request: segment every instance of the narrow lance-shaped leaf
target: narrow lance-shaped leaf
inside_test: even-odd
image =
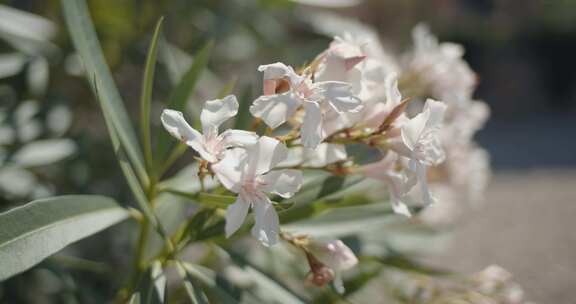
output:
[[[205,69],[207,65],[213,44],[214,42],[210,41],[200,49],[194,57],[193,61],[188,70],[183,75],[173,90],[168,102],[167,108],[179,111],[186,113],[186,103],[191,97],[200,78],[201,74]],[[182,148],[182,144],[177,145],[170,151],[169,147],[173,147],[174,140],[168,133],[163,130],[160,131],[158,142],[158,154],[163,161],[170,155],[170,158],[177,158],[186,150]],[[189,121],[192,121],[195,128],[200,129],[200,122],[198,118],[200,113],[199,106],[198,110],[193,112],[194,118]],[[168,52],[167,47],[165,47],[165,52]]]
[[[250,86],[243,91],[239,103],[239,108],[238,113],[235,118],[234,125],[234,129],[241,129],[246,130],[250,127],[251,115],[249,109],[252,103],[253,99],[253,88]]]
[[[140,120],[146,167],[149,174],[152,167],[152,162],[153,154],[152,156],[150,117],[154,75],[155,75],[155,71],[158,47],[158,41],[161,31],[163,22],[163,18],[160,18],[157,23],[155,29],[148,52],[142,84],[141,101],[141,115]]]
[[[209,301],[202,289],[200,287],[195,278],[192,277],[185,269],[180,261],[175,261],[176,263],[177,270],[179,274],[182,279],[185,290],[189,300],[193,304],[208,304]]]
[[[218,284],[217,275],[216,273],[209,269],[199,265],[195,265],[188,263],[184,262],[180,262],[187,275],[189,275],[191,279],[196,280],[203,285],[204,288],[211,292],[212,295],[217,299],[217,303],[229,304],[240,303],[238,297],[230,293],[230,291]]]
[[[276,301],[280,303],[306,303],[307,301],[301,298],[293,291],[281,282],[275,277],[267,273],[256,265],[245,259],[242,255],[231,250],[225,252],[229,254],[234,263],[243,269],[248,276],[252,279],[255,286],[254,290],[250,291],[263,302]]]
[[[138,205],[146,218],[152,225],[152,227],[165,242],[165,243],[169,248],[173,248],[173,245],[164,226],[162,224],[157,216],[152,209],[142,187],[138,182],[138,180],[130,164],[126,158],[126,154],[120,145],[119,139],[114,129],[111,129],[110,135],[116,157],[123,172],[127,182],[135,198]],[[98,80],[94,79],[93,88],[97,97],[99,97]],[[104,111],[104,117],[107,125],[110,126],[111,124],[109,115],[107,111]]]
[[[142,279],[138,288],[141,300],[142,303],[151,304],[160,304],[165,303],[166,293],[166,276],[165,276],[160,262],[155,261],[149,268],[145,273],[143,279]]]
[[[129,213],[110,198],[94,195],[69,195],[37,200],[0,214],[0,281],[26,270],[70,244],[100,231],[128,217]]]
[[[214,43],[210,41],[200,49],[194,57],[192,64],[185,74],[184,74],[175,88],[169,99],[168,108],[180,111],[184,110],[186,103],[192,94],[200,78],[201,74],[207,66],[210,54]]]
[[[65,18],[73,41],[76,48],[82,59],[87,77],[91,78],[95,75],[98,79],[98,84],[101,91],[99,101],[103,112],[108,112],[111,124],[108,127],[110,133],[115,128],[120,142],[127,154],[142,183],[147,182],[147,176],[143,164],[142,155],[135,132],[130,124],[130,121],[117,88],[114,83],[112,76],[104,57],[89,14],[87,6],[84,0],[64,0],[61,1]]]

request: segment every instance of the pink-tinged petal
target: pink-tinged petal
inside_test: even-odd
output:
[[[274,95],[276,91],[277,86],[279,81],[275,79],[265,79],[263,82],[263,94],[266,95]]]
[[[333,81],[317,82],[315,85],[323,90],[323,94],[325,98],[336,111],[340,113],[347,112],[357,112],[361,110],[363,106],[361,100],[353,94],[353,89],[351,85],[347,83],[343,82]]]
[[[206,135],[211,132],[215,132],[217,134],[218,127],[224,122],[237,114],[239,106],[237,99],[234,95],[229,95],[222,99],[212,100],[206,101],[200,115],[202,125],[204,134]]]
[[[198,152],[201,156],[203,158],[210,162],[216,161],[215,156],[210,153],[205,149],[203,136],[189,125],[184,118],[182,112],[166,109],[161,113],[161,121],[165,129],[173,136],[177,138]]]
[[[309,244],[308,248],[313,255],[325,265],[333,269],[336,273],[353,268],[354,266],[358,264],[358,259],[350,248],[340,240],[332,240],[327,242],[319,241],[313,241]]]
[[[300,103],[299,99],[291,92],[287,92],[281,94],[261,96],[254,101],[250,108],[250,111],[253,116],[260,118],[272,129],[276,128],[288,120],[287,119],[294,115]]]
[[[278,234],[280,230],[278,216],[272,204],[268,198],[262,194],[262,198],[260,198],[256,201],[252,202],[255,213],[255,224],[251,231],[253,236],[257,238],[263,245],[268,247],[277,243],[278,241]]]
[[[315,79],[317,82],[332,81],[344,81],[348,80],[348,70],[346,67],[345,61],[340,57],[329,53],[324,59],[322,63],[319,67],[317,72],[315,75]]]
[[[239,148],[235,149],[227,150],[224,155],[223,159],[211,166],[216,176],[222,185],[229,190],[236,193],[241,192],[243,172],[246,164],[246,150]]]
[[[323,138],[322,133],[322,115],[319,103],[311,102],[306,102],[302,104],[304,105],[305,114],[301,128],[301,133],[302,143],[305,148],[314,149],[319,145]]]
[[[269,193],[276,194],[284,198],[288,198],[293,196],[300,188],[302,184],[303,180],[303,176],[301,171],[289,169],[283,170],[274,170],[269,172],[264,175],[260,176],[258,181],[260,185],[261,185],[259,189],[264,192]]]
[[[219,136],[221,141],[224,148],[235,147],[245,147],[253,145],[257,143],[258,139],[258,135],[254,132],[247,131],[243,130],[230,129],[225,131]]]
[[[347,58],[344,61],[345,67],[347,71],[351,70],[354,67],[361,62],[366,59],[366,56],[362,55],[364,56],[358,56]]]
[[[243,195],[238,195],[237,200],[233,204],[228,206],[225,217],[226,221],[225,228],[226,237],[229,237],[240,228],[244,221],[250,207],[250,203],[243,198]]]

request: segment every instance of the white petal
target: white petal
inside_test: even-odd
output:
[[[401,198],[398,194],[393,191],[391,191],[391,203],[393,211],[397,214],[399,214],[403,215],[407,217],[411,217],[412,216],[410,211],[407,206],[401,199]]]
[[[424,107],[424,111],[429,113],[427,124],[426,124],[428,128],[433,128],[438,127],[442,124],[447,106],[443,103],[432,99],[427,99]]]
[[[248,157],[248,174],[255,176],[263,174],[269,171],[279,163],[286,159],[288,151],[285,145],[276,139],[266,136],[262,136],[255,145],[251,146],[247,151]]]
[[[333,280],[333,284],[335,289],[338,293],[342,295],[345,293],[345,289],[343,284],[343,280],[341,274],[338,272],[336,272]]]
[[[182,112],[166,109],[161,113],[161,120],[164,127],[169,133],[197,151],[202,157],[211,162],[216,161],[216,158],[211,153],[207,152],[203,144],[204,140],[202,135],[188,124],[184,118]]]
[[[229,95],[222,99],[210,100],[205,103],[200,116],[204,132],[204,134],[217,130],[220,125],[224,122],[237,114],[239,106],[237,99],[234,95]]]
[[[280,229],[279,224],[279,219],[277,214],[273,206],[267,197],[263,196],[266,198],[252,203],[255,211],[255,224],[251,231],[253,236],[257,238],[265,246],[270,246],[276,244],[278,240],[278,234]]]
[[[276,194],[284,198],[288,198],[294,195],[300,188],[302,184],[303,180],[303,176],[301,171],[289,169],[283,170],[275,170],[271,171],[264,175],[260,176],[259,181],[264,185],[259,189],[264,192]]]
[[[430,193],[427,180],[427,173],[426,166],[418,162],[413,162],[413,164],[420,187],[423,202],[426,206],[430,205],[434,203],[434,200]]]
[[[257,70],[264,73],[264,80],[275,80],[285,78],[287,77],[292,83],[297,83],[300,77],[296,74],[292,67],[286,65],[280,62],[264,65],[260,65]]]
[[[361,100],[354,95],[352,91],[352,87],[349,83],[334,81],[326,81],[317,83],[315,85],[321,88],[326,99],[332,106],[336,111],[340,113],[345,112],[359,112],[362,108],[362,104]]]
[[[238,195],[237,200],[231,205],[227,207],[225,219],[226,217],[225,231],[227,237],[229,237],[240,228],[243,223],[248,212],[250,206],[249,202],[243,199],[243,195]]]
[[[321,143],[315,150],[311,150],[307,149],[305,152],[305,165],[316,167],[321,167],[340,161],[346,160],[347,156],[346,150],[344,145],[327,143]]]
[[[239,148],[235,149],[227,150],[223,159],[220,161],[212,165],[211,167],[221,184],[229,190],[239,194],[242,185],[241,184],[243,172],[246,164],[246,150]]]
[[[319,104],[312,102],[304,102],[305,115],[301,129],[302,142],[305,148],[315,149],[319,145],[322,140],[322,115],[321,110]]]
[[[429,111],[425,111],[420,113],[411,119],[405,122],[401,127],[401,135],[403,143],[410,149],[414,149],[420,138],[426,126],[429,114]]]
[[[260,118],[272,129],[276,128],[288,120],[287,119],[294,115],[300,103],[299,99],[290,92],[287,92],[282,94],[261,96],[254,101],[250,108],[250,111],[253,116]]]
[[[230,129],[223,132],[220,137],[225,148],[234,147],[245,147],[256,144],[258,139],[258,135],[254,132],[247,131],[241,130]]]
[[[400,91],[399,93],[397,75],[394,73],[392,73],[387,76],[385,84],[386,90],[386,103],[390,109],[391,109],[400,103],[402,98]]]

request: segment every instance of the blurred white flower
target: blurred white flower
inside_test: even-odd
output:
[[[313,149],[317,147],[325,136],[322,131],[322,125],[324,118],[322,106],[328,106],[339,114],[360,111],[362,107],[361,101],[352,92],[352,86],[346,82],[334,81],[313,82],[306,77],[297,75],[292,68],[281,63],[276,63],[258,67],[260,71],[264,72],[264,95],[256,99],[250,108],[250,112],[256,117],[260,118],[271,128],[276,128],[292,117],[301,105],[305,113],[301,128],[301,136],[304,147]],[[276,92],[285,82],[288,86],[287,90],[282,92]]]
[[[427,26],[420,24],[414,28],[413,33],[414,47],[408,59],[407,73],[414,76],[422,82],[422,85],[426,86],[434,98],[440,99],[450,104],[466,103],[469,100],[476,85],[476,76],[469,66],[462,58],[464,51],[462,46],[454,43],[439,43],[438,39],[432,34]]]
[[[230,95],[222,99],[212,100],[206,101],[201,113],[200,117],[203,130],[203,135],[189,125],[184,118],[182,113],[174,110],[164,110],[161,116],[161,120],[166,130],[173,136],[179,139],[199,153],[201,157],[207,161],[212,163],[216,162],[224,156],[223,154],[229,147],[244,147],[256,143],[257,135],[253,132],[229,129],[220,134],[218,130],[220,125],[230,118],[237,114],[239,106],[235,96]]]
[[[236,202],[228,207],[226,214],[226,224],[225,229],[227,238],[240,228],[250,208],[255,210],[255,224],[251,233],[266,246],[277,244],[279,229],[279,223],[278,216],[271,201],[266,194],[275,194],[285,198],[289,198],[300,189],[303,177],[300,171],[291,169],[277,170],[271,170],[286,158],[287,148],[280,142],[273,138],[264,136],[259,138],[256,144],[245,149],[233,149],[226,151],[225,156],[222,160],[211,166],[217,177],[224,187],[238,195]]]
[[[400,127],[400,134],[401,140],[395,140],[391,147],[399,154],[409,158],[408,168],[415,172],[420,186],[423,202],[427,205],[432,204],[433,200],[428,189],[427,174],[427,166],[437,165],[443,161],[445,157],[438,134],[440,128],[442,124],[446,105],[440,102],[428,99],[425,104],[422,112],[403,123]]]
[[[392,207],[395,213],[401,214],[410,217],[411,213],[406,204],[407,195],[412,188],[416,183],[416,179],[414,174],[406,170],[402,169],[400,162],[400,156],[396,153],[392,151],[388,151],[382,160],[360,167],[359,169],[361,173],[370,178],[381,180],[385,182],[389,189]]]
[[[293,147],[288,150],[288,155],[285,161],[279,164],[281,166],[302,166],[318,168],[326,166],[337,162],[347,160],[347,155],[346,150],[344,145],[327,143],[322,143],[314,150],[301,147]]]
[[[344,293],[344,288],[341,273],[344,271],[352,268],[358,264],[358,260],[353,251],[340,240],[333,240],[325,242],[314,240],[312,240],[306,247],[309,253],[315,257],[319,261],[333,271],[333,283],[336,290],[340,293]],[[314,272],[315,268],[310,270]]]

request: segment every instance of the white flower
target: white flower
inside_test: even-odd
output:
[[[429,99],[425,103],[423,111],[414,117],[404,122],[400,128],[400,133],[401,141],[393,143],[392,146],[398,153],[410,159],[408,166],[411,170],[415,172],[420,185],[424,203],[430,205],[433,201],[428,188],[426,167],[436,165],[442,162],[446,158],[439,139],[439,130],[442,124],[446,105],[440,102]]]
[[[408,70],[411,75],[415,75],[427,87],[434,98],[438,98],[451,104],[467,103],[471,96],[476,83],[476,76],[469,66],[462,58],[464,51],[462,46],[454,43],[439,43],[438,39],[432,34],[427,26],[420,24],[414,28],[413,32],[414,48],[409,61]]]
[[[337,162],[347,160],[347,155],[345,145],[328,143],[321,143],[315,150],[303,148],[304,147],[293,147],[288,150],[288,155],[285,161],[280,164],[280,166],[292,167],[293,166],[304,166],[318,168],[326,166]]]
[[[260,66],[258,70],[264,72],[264,95],[256,99],[250,108],[250,112],[256,117],[260,118],[271,128],[276,128],[293,116],[298,108],[302,105],[305,113],[301,129],[302,144],[307,148],[316,148],[325,136],[322,131],[323,111],[322,106],[327,105],[338,113],[357,112],[361,110],[362,106],[361,101],[352,92],[352,86],[346,82],[334,81],[313,82],[307,78],[296,74],[292,68],[281,63],[275,63],[268,65]],[[283,81],[288,83],[287,91],[276,93],[276,90]]]
[[[358,264],[358,259],[349,247],[344,244],[341,240],[332,240],[327,242],[313,241],[306,247],[310,253],[322,263],[334,271],[334,278],[333,280],[334,286],[339,293],[344,293],[343,280],[342,282],[341,272],[352,268]]]
[[[315,81],[343,81],[351,84],[354,93],[362,102],[364,106],[362,110],[356,113],[346,113],[340,114],[330,109],[325,113],[324,134],[330,135],[339,130],[359,124],[369,127],[373,126],[369,120],[377,114],[385,104],[386,93],[388,85],[381,85],[387,82],[386,77],[394,73],[394,69],[387,61],[384,55],[378,50],[380,46],[377,39],[365,39],[346,34],[341,37],[335,37],[329,48],[319,56],[320,62],[315,77]]]
[[[219,126],[224,122],[237,114],[239,106],[235,96],[230,95],[222,99],[206,101],[200,116],[203,130],[203,134],[201,134],[187,123],[181,112],[167,109],[162,112],[161,119],[164,127],[171,135],[179,139],[199,153],[201,157],[207,161],[212,163],[216,162],[223,157],[223,153],[227,148],[234,147],[242,147],[256,143],[257,137],[256,133],[240,130],[227,130],[220,134],[218,132]]]
[[[414,176],[405,170],[399,169],[400,156],[396,153],[392,151],[388,151],[382,160],[360,167],[359,171],[369,178],[377,179],[385,182],[389,188],[392,207],[395,213],[404,215],[410,217],[411,213],[405,202],[407,201],[408,194],[412,188],[416,183]]]
[[[237,200],[226,210],[226,224],[225,229],[227,238],[238,230],[244,221],[250,207],[255,211],[255,224],[251,233],[266,246],[275,244],[278,240],[279,226],[278,216],[270,200],[266,194],[275,194],[285,198],[293,196],[301,186],[303,177],[301,171],[288,169],[282,170],[271,170],[286,158],[287,150],[284,144],[273,138],[264,136],[259,138],[256,144],[246,149],[232,149],[227,151],[224,158],[219,162],[213,165],[212,168],[221,184],[231,191],[238,194]]]

